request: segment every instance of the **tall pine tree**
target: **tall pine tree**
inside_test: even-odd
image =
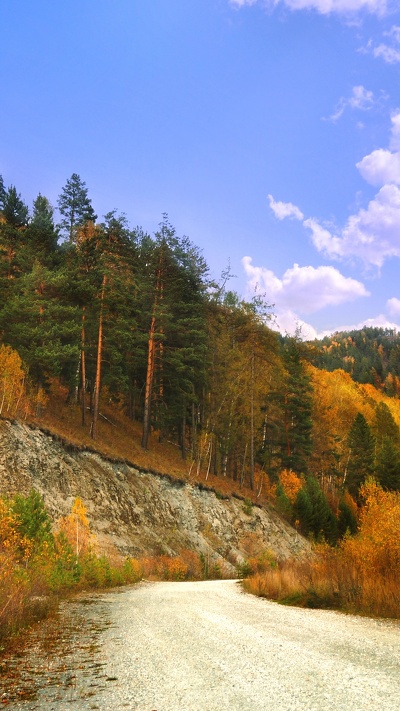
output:
[[[355,417],[348,436],[348,464],[344,482],[352,496],[357,497],[360,485],[370,476],[374,473],[374,465],[375,439],[365,418],[360,412]]]
[[[59,227],[71,243],[75,240],[77,228],[81,226],[86,222],[95,222],[97,218],[91,203],[91,199],[88,196],[88,190],[85,183],[78,174],[73,173],[70,179],[68,179],[57,201],[59,210],[62,217]]]

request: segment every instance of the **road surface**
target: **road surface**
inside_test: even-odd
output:
[[[37,684],[31,698],[9,694],[7,708],[58,711],[99,709],[103,711],[126,709],[138,711],[397,711],[400,707],[400,626],[398,622],[368,619],[332,612],[285,607],[245,594],[236,581],[208,581],[191,583],[143,583],[130,589],[82,599],[65,605],[60,619],[63,630],[72,628],[68,643],[59,642],[50,654],[36,642],[26,654],[24,664],[29,666],[32,686],[40,671],[42,682]]]

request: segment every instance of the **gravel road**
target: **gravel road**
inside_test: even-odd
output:
[[[74,611],[87,621],[79,625],[79,643],[69,653],[74,661],[73,684],[67,685],[53,676],[52,687],[38,689],[35,698],[17,701],[9,700],[9,708],[40,709],[63,711],[68,709],[112,711],[124,708],[135,711],[397,711],[400,707],[400,623],[343,615],[332,612],[285,607],[245,594],[235,581],[209,581],[193,583],[143,583],[132,589],[95,597],[92,603]],[[68,654],[64,655],[64,675],[68,673]]]

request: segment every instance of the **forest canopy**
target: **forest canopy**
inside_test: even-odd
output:
[[[0,177],[0,414],[9,417],[28,411],[39,417],[54,379],[65,387],[66,402],[80,408],[82,426],[96,440],[101,402],[107,403],[141,425],[141,447],[150,449],[153,439],[173,441],[195,469],[230,479],[257,492],[270,487],[282,512],[304,531],[333,541],[353,526],[361,486],[373,475],[386,490],[400,490],[400,448],[398,395],[400,391],[400,339],[394,331],[365,328],[311,343],[280,336],[271,329],[271,309],[258,294],[248,302],[229,289],[229,270],[215,284],[200,250],[185,236],[179,236],[165,213],[154,236],[129,225],[124,215],[112,210],[98,221],[85,184],[75,172],[61,191],[58,201],[59,222],[48,199],[39,193],[30,210],[14,186],[6,187]]]

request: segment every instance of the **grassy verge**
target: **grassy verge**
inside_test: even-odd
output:
[[[243,585],[248,592],[286,604],[333,609],[367,615],[400,619],[400,492],[385,491],[371,479],[361,490],[364,503],[360,513],[359,530],[358,535],[346,537],[335,549],[325,545],[316,546],[314,559],[306,561],[288,561],[274,567],[270,565],[265,571],[255,571],[246,578]]]
[[[281,603],[311,608],[334,609],[354,613],[381,617],[400,618],[400,587],[398,578],[394,575],[379,576],[372,580],[355,564],[344,557],[341,551],[317,552],[315,561],[288,561],[263,573],[257,573],[244,580],[243,584],[246,591]]]
[[[97,551],[95,536],[91,534],[85,507],[80,499],[76,499],[70,514],[61,518],[54,526],[42,499],[35,490],[26,497],[17,495],[9,499],[0,498],[0,650],[5,647],[20,630],[47,616],[55,609],[60,598],[84,590],[103,590],[107,588],[135,583],[143,579],[180,581],[230,577],[229,570],[205,557],[189,550],[182,550],[179,556],[161,556],[144,558],[140,560],[129,558],[123,559],[116,551],[106,556]]]

